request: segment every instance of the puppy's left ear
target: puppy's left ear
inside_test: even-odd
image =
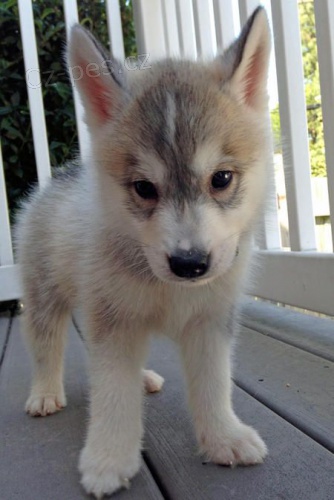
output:
[[[224,87],[228,87],[233,95],[241,102],[258,111],[264,108],[267,104],[267,82],[271,43],[270,32],[268,20],[266,13],[263,7],[258,7],[251,16],[242,30],[240,35],[225,52],[222,56],[218,57],[216,61],[219,64],[222,78],[224,82]]]

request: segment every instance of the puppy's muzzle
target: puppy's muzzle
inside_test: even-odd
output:
[[[210,255],[204,252],[197,249],[191,249],[186,251],[184,250],[178,250],[172,255],[168,258],[171,271],[177,276],[183,278],[189,279],[193,279],[204,275],[207,271],[209,267]]]

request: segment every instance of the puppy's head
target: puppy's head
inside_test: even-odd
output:
[[[78,26],[73,28],[69,48],[69,66],[85,107],[86,119],[92,138],[92,150],[95,167],[99,173],[102,205],[111,224],[119,223],[118,231],[127,233],[141,249],[153,274],[161,280],[184,283],[203,283],[226,272],[233,264],[240,240],[252,229],[264,200],[268,166],[268,128],[266,84],[270,47],[270,37],[266,13],[259,7],[248,21],[241,34],[225,53],[210,63],[166,60],[153,64],[151,68],[128,72],[123,65],[106,55],[92,36]]]

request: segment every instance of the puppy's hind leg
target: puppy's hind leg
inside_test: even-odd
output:
[[[154,371],[152,370],[143,369],[145,370],[142,370],[142,374],[143,378],[145,391],[148,393],[153,393],[158,392],[161,390],[164,383],[164,378]]]
[[[26,297],[25,304],[25,310],[22,317],[24,334],[33,357],[33,379],[31,391],[25,407],[27,413],[33,416],[44,416],[52,414],[66,406],[66,400],[63,383],[63,356],[66,332],[70,313],[69,309],[65,306],[55,302],[54,300],[47,305],[44,300],[40,305],[34,303],[34,301]]]

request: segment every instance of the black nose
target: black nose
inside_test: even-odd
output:
[[[209,265],[209,255],[203,252],[196,249],[192,249],[188,251],[183,250],[179,250],[173,255],[169,257],[169,262],[170,268],[173,273],[179,277],[189,279],[199,277],[203,275],[207,272]]]

